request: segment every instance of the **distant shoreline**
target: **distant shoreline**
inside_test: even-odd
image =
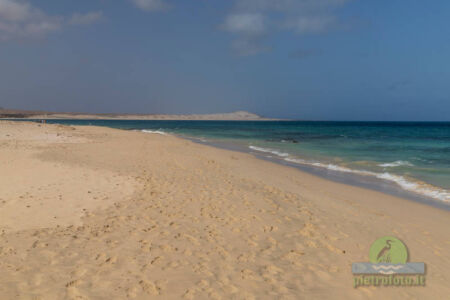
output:
[[[184,114],[180,115],[174,114],[95,114],[75,113],[39,112],[27,111],[5,110],[0,110],[0,119],[11,119],[24,120],[35,119],[52,120],[57,119],[102,120],[212,120],[223,121],[227,120],[232,121],[260,121],[282,120],[280,119],[267,118],[245,111],[238,111],[230,113],[202,114]]]

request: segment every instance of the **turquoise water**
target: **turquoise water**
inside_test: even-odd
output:
[[[124,129],[145,130],[150,133],[171,133],[213,142],[227,143],[241,146],[249,151],[276,158],[292,163],[372,177],[393,182],[404,189],[443,201],[450,202],[450,122],[339,122],[273,121],[162,121],[100,120],[52,120],[48,123],[56,123],[78,125],[98,125]]]

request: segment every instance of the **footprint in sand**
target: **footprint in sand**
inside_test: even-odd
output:
[[[153,282],[144,279],[140,281],[139,282],[139,283],[142,289],[146,294],[154,296],[159,295],[160,295],[163,287]]]
[[[197,290],[195,288],[191,288],[187,290],[186,290],[184,294],[183,293],[183,298],[190,300],[195,299],[195,294],[196,296]]]

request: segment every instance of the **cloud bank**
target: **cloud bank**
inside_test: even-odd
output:
[[[36,38],[45,37],[47,34],[61,30],[64,26],[71,25],[87,25],[99,21],[103,16],[101,12],[89,12],[85,14],[76,13],[69,17],[57,15],[48,15],[43,11],[27,2],[12,0],[0,0],[0,40],[2,40]]]
[[[169,9],[170,7],[171,6],[164,1],[162,0],[131,0],[134,4],[137,7],[145,11],[164,11]]]
[[[318,34],[326,32],[337,26],[339,23],[336,10],[352,0],[241,0],[235,0],[234,7],[232,11],[227,15],[220,28],[231,33],[236,37],[232,47],[240,54],[243,55],[255,54],[267,50],[267,46],[264,45],[263,38],[274,32],[281,31],[290,31],[299,35],[314,34]]]
[[[89,12],[85,14],[75,13],[72,16],[69,20],[68,23],[72,25],[89,25],[97,22],[103,19],[103,12],[99,11],[97,12]]]

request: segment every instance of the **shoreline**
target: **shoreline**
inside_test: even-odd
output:
[[[405,178],[401,175],[387,172],[381,173],[370,171],[351,169],[344,167],[345,170],[339,170],[340,166],[334,164],[331,169],[328,164],[307,162],[302,159],[287,157],[281,157],[269,149],[265,149],[258,150],[259,147],[246,147],[238,143],[224,141],[204,140],[198,137],[168,132],[168,134],[203,144],[225,149],[239,151],[245,153],[251,153],[262,159],[272,161],[282,165],[293,167],[328,180],[365,188],[423,203],[443,209],[450,210],[450,201],[448,190],[434,185],[411,178]],[[59,121],[65,122],[76,121],[91,121],[95,122],[102,121],[116,121],[119,119],[48,119],[51,121],[55,121],[57,125]],[[154,130],[123,128],[118,129],[130,130],[147,131],[147,133],[164,133],[158,130]],[[282,121],[280,120],[264,120],[215,120],[220,121],[238,122],[243,121]],[[24,122],[37,122],[40,120],[35,119],[23,120]],[[183,120],[186,121],[215,121],[213,120]],[[119,128],[109,125],[100,125],[110,128]],[[148,120],[125,120],[120,121],[150,121]],[[167,119],[168,120],[153,120],[156,121],[175,121]],[[92,126],[90,123],[81,126]],[[21,121],[15,119],[10,121]]]
[[[294,168],[326,180],[349,185],[368,189],[389,195],[403,198],[412,201],[450,211],[450,203],[444,200],[437,199],[412,191],[407,190],[398,185],[395,181],[387,180],[355,173],[351,173],[335,170],[331,170],[326,168],[292,162],[282,158],[270,155],[266,155],[258,151],[250,149],[241,145],[230,143],[205,140],[198,138],[169,133],[166,133],[174,136],[185,139],[204,145],[216,147],[222,149],[236,151],[251,154],[257,158],[273,162],[277,164]]]
[[[329,165],[329,163],[313,162],[309,162],[302,159],[289,157],[280,156],[278,151],[251,146],[247,147],[237,143],[225,141],[207,140],[198,137],[168,132],[169,134],[203,144],[224,149],[228,149],[252,154],[262,159],[272,161],[282,165],[293,167],[318,176],[322,178],[345,184],[362,187],[392,195],[423,203],[443,209],[450,210],[450,193],[447,189],[437,186],[412,178],[406,178],[402,175],[386,172],[381,173],[372,171],[353,169],[336,165]],[[109,121],[197,121],[226,121],[230,122],[253,121],[293,121],[291,120],[268,120],[264,119],[256,120],[182,120],[178,119],[156,120],[143,119],[139,120],[129,119],[48,119],[56,124],[74,121],[88,122]],[[83,126],[102,126],[119,129],[143,131],[149,133],[164,133],[163,131],[142,129],[124,128],[107,125],[89,124],[75,124]],[[18,120],[20,119],[8,119],[12,121],[39,122],[39,119]]]
[[[299,170],[261,159],[249,154],[202,145],[179,137],[92,126],[43,125],[25,122],[0,122],[0,211],[8,214],[0,219],[0,292],[5,299],[41,297],[47,299],[107,298],[136,299],[165,299],[230,298],[325,299],[339,295],[342,299],[381,298],[385,299],[418,298],[442,299],[449,294],[450,266],[450,223],[449,212],[424,204],[366,189],[333,182]],[[417,288],[353,287],[352,263],[368,261],[369,247],[377,238],[388,235],[399,237],[408,247],[411,261],[427,263],[426,286]]]
[[[68,120],[72,119],[83,120],[222,120],[251,121],[249,120],[258,121],[263,120],[268,121],[277,119],[263,117],[253,113],[245,111],[237,111],[225,113],[193,114],[144,114],[130,113],[126,114],[112,113],[101,113],[97,114],[79,113],[55,112],[38,112],[19,110],[4,110],[0,109],[0,115],[3,119],[32,120]]]

